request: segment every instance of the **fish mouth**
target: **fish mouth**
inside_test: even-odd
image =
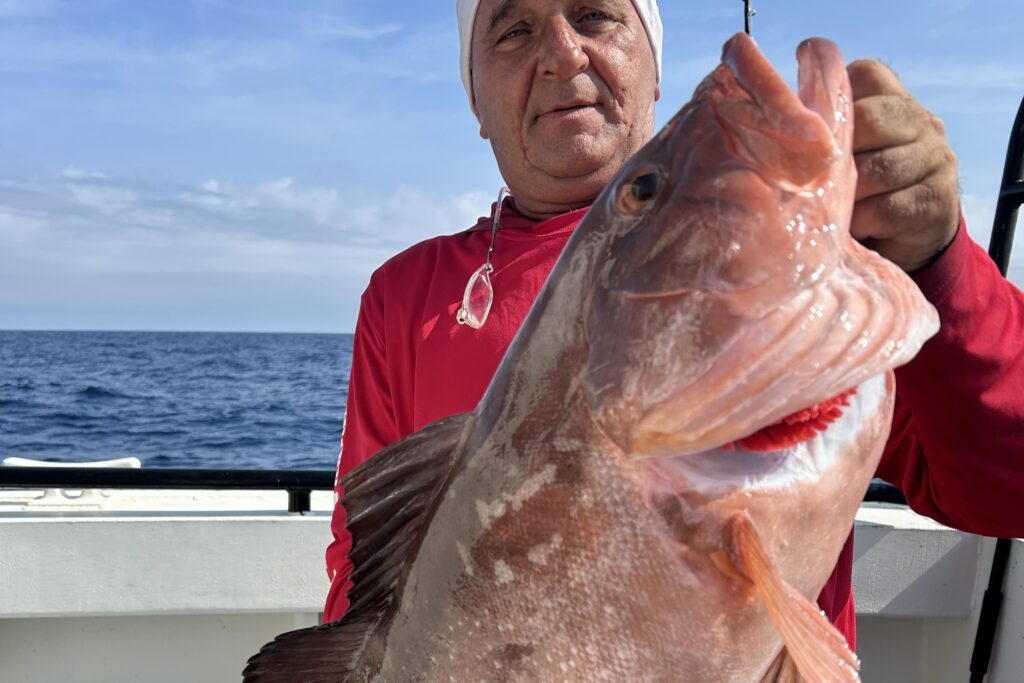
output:
[[[802,409],[758,430],[758,431],[721,447],[727,451],[739,447],[756,452],[775,451],[807,441],[815,437],[817,433],[826,431],[830,425],[843,415],[843,407],[849,407],[851,398],[856,394],[856,388],[851,388],[819,404]]]
[[[799,482],[815,482],[831,469],[839,465],[840,456],[852,441],[857,440],[864,427],[885,405],[886,377],[881,374],[867,380],[853,390],[841,394],[842,401],[829,401],[796,414],[796,423],[805,438],[795,440],[789,437],[795,432],[782,432],[783,438],[769,436],[744,446],[744,442],[770,431],[774,425],[765,425],[749,436],[696,453],[653,457],[660,467],[685,477],[691,486],[707,493],[718,493],[739,488],[746,491],[777,489]],[[814,409],[823,407],[830,417],[822,430],[815,424]]]

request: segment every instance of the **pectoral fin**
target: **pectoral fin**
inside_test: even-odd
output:
[[[780,578],[763,547],[758,534],[751,521],[746,515],[737,515],[731,520],[735,559],[739,568],[754,585],[757,592],[763,601],[770,617],[781,634],[785,647],[781,660],[777,660],[780,680],[787,680],[785,672],[788,665],[784,659],[788,656],[803,680],[818,683],[853,683],[859,681],[859,659],[850,650],[844,637],[825,617],[817,606]]]

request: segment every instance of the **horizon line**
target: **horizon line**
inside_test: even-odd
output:
[[[349,332],[325,331],[235,330],[191,329],[126,329],[70,328],[0,328],[0,333],[12,332],[17,333],[124,333],[147,334],[228,334],[299,335],[353,335],[355,331]]]

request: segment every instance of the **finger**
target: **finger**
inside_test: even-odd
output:
[[[890,216],[894,206],[901,206],[906,203],[905,197],[896,197],[897,194],[906,193],[906,188],[876,195],[855,202],[850,224],[850,235],[860,241],[889,239],[892,232]]]
[[[851,224],[851,236],[908,272],[919,269],[931,259],[935,251],[929,231],[920,227],[926,217],[918,215],[910,225],[904,225],[898,233],[894,232],[890,213],[894,205],[904,209],[925,204],[914,197],[922,194],[921,185],[896,192],[873,197],[856,203]]]
[[[855,101],[864,97],[876,95],[908,95],[907,91],[893,71],[877,60],[856,60],[849,65],[847,69],[850,80],[853,98]]]
[[[895,237],[912,249],[918,246],[918,237],[923,243],[929,241],[928,232],[938,224],[945,229],[948,215],[955,213],[955,206],[951,209],[947,204],[956,201],[955,194],[951,200],[941,193],[943,178],[937,173],[914,185],[875,195],[855,202],[849,233],[857,240],[871,239],[888,240]]]
[[[907,144],[913,142],[920,136],[924,118],[929,115],[914,98],[884,95],[866,97],[854,103],[854,126],[853,153],[859,153]]]
[[[858,174],[855,195],[855,201],[907,188],[924,181],[935,169],[937,165],[936,160],[923,143],[917,142],[900,146],[856,154],[855,159]]]

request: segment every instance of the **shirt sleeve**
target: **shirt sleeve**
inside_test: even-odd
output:
[[[941,327],[936,336],[927,342],[914,360],[896,371],[897,393],[893,427],[877,475],[902,489],[912,509],[950,526],[981,535],[1024,537],[1024,516],[1019,505],[1024,493],[1024,293],[1003,278],[984,250],[969,238],[963,221],[951,247],[934,263],[913,278],[939,312]]]
[[[384,333],[384,312],[383,279],[379,272],[374,276],[362,298],[354,337],[352,363],[346,403],[346,410],[335,484],[335,501],[331,525],[333,539],[326,551],[327,574],[331,583],[324,607],[324,623],[340,619],[349,605],[347,594],[352,585],[349,579],[352,569],[348,554],[351,548],[351,538],[346,526],[346,514],[342,504],[343,490],[340,482],[346,474],[381,449],[400,438],[396,424],[392,389],[389,377]]]

